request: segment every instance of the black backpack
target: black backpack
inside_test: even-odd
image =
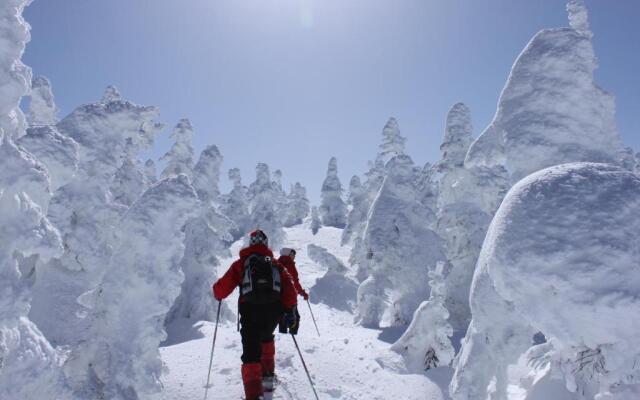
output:
[[[258,254],[251,254],[245,261],[243,269],[242,280],[240,287],[242,297],[247,303],[256,304],[266,304],[276,302],[280,300],[281,284],[281,278],[279,269],[273,262],[271,257]]]

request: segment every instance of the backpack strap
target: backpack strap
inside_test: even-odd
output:
[[[252,291],[253,288],[251,276],[251,262],[256,256],[255,254],[251,254],[250,256],[245,259],[243,270],[243,277],[240,286],[240,295],[243,295]]]

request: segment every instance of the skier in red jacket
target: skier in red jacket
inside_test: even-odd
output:
[[[306,300],[308,300],[309,296],[307,292],[303,289],[299,281],[298,273],[295,262],[296,250],[289,248],[282,248],[280,251],[281,256],[278,258],[278,262],[286,268],[288,273],[291,275],[297,294],[301,296]]]
[[[268,240],[264,232],[257,230],[250,234],[250,245],[240,251],[240,258],[233,263],[225,274],[213,286],[213,295],[219,302],[230,295],[235,288],[240,288],[239,308],[243,349],[241,370],[245,393],[247,400],[261,400],[264,390],[273,390],[275,362],[274,358],[275,350],[273,333],[280,320],[284,319],[289,327],[296,331],[299,323],[299,317],[296,311],[296,291],[291,277],[285,268],[274,259],[272,251],[268,247]]]

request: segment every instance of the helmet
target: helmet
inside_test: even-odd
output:
[[[250,236],[250,240],[249,242],[251,246],[260,244],[266,246],[268,246],[268,239],[266,235],[263,231],[259,230],[255,230],[254,232],[251,232]]]
[[[296,255],[296,251],[294,249],[288,248],[285,247],[280,250],[280,255],[284,256],[288,256],[293,257]]]

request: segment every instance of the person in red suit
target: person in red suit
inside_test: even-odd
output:
[[[230,295],[236,288],[240,288],[239,307],[243,351],[241,371],[245,393],[247,400],[261,400],[264,392],[263,379],[267,390],[273,389],[275,363],[274,359],[275,349],[273,332],[282,318],[293,332],[297,332],[299,321],[296,305],[297,293],[290,275],[284,267],[274,259],[272,251],[268,248],[268,238],[260,229],[250,233],[249,246],[240,250],[239,257],[213,286],[213,295],[217,301],[221,301]]]
[[[299,277],[295,262],[296,252],[294,249],[288,248],[282,248],[280,251],[281,256],[278,258],[278,262],[286,268],[288,273],[291,275],[297,294],[301,296],[306,300],[308,300],[309,296],[307,292],[303,289],[299,281]]]

